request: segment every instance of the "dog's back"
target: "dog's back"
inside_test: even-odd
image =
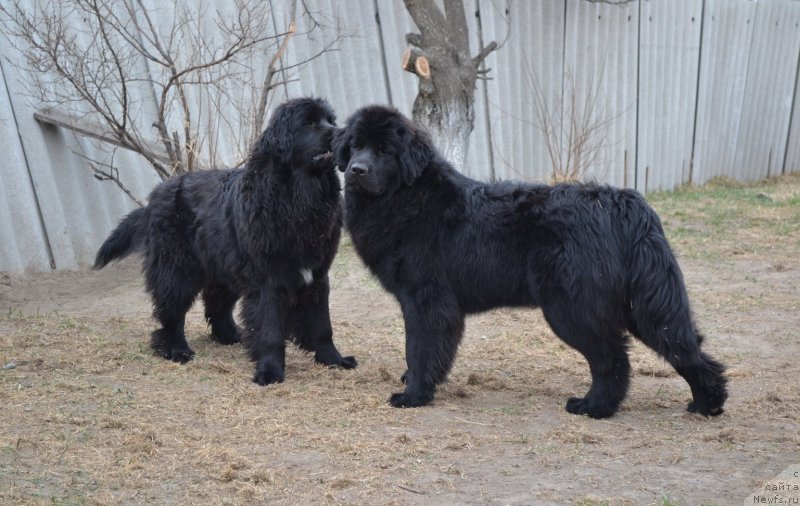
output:
[[[165,181],[155,187],[150,193],[147,206],[133,211],[123,218],[120,223],[98,250],[93,269],[100,269],[112,261],[121,259],[134,253],[143,253],[147,256],[148,242],[162,240],[172,242],[182,239],[193,242],[198,225],[215,226],[209,218],[222,214],[226,200],[225,195],[231,191],[228,180],[239,176],[242,170],[207,170],[188,173]]]

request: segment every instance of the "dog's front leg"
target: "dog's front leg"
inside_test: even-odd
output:
[[[289,332],[294,335],[295,340],[300,348],[314,353],[315,360],[321,364],[349,369],[355,368],[358,364],[354,356],[342,356],[333,342],[332,331],[329,309],[329,282],[327,274],[317,277],[310,285],[299,292],[295,306],[290,309],[287,324]]]
[[[251,359],[256,363],[256,369],[253,381],[261,385],[284,382],[285,376],[285,346],[284,323],[286,311],[286,303],[280,295],[278,288],[266,284],[247,293],[242,300],[242,317],[244,324],[244,342],[248,347]]]
[[[456,355],[458,345],[463,334],[464,324],[464,317],[452,293],[447,290],[433,286],[425,286],[412,293],[403,294],[399,298],[403,312],[406,334],[406,359],[408,368],[402,379],[406,385],[405,392],[392,394],[389,401],[393,407],[413,407],[427,405],[433,400],[436,385],[445,381]]]

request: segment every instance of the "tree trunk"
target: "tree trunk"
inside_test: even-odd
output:
[[[420,78],[418,94],[413,104],[413,119],[430,133],[433,140],[443,156],[461,170],[464,166],[468,149],[469,138],[474,122],[474,98],[475,78],[461,75],[467,70],[452,63],[447,67],[431,62],[432,74],[430,79]]]
[[[442,155],[459,169],[463,169],[468,149],[469,137],[474,125],[474,98],[476,81],[479,75],[478,69],[483,60],[498,46],[493,42],[474,58],[469,54],[469,36],[464,8],[462,0],[444,0],[444,14],[432,0],[404,0],[405,6],[420,30],[419,34],[407,34],[406,39],[412,51],[406,53],[413,58],[424,58],[430,71],[430,77],[418,74],[412,62],[404,65],[405,69],[419,76],[419,90],[413,106],[413,120],[428,130]]]

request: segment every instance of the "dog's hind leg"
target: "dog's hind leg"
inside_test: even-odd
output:
[[[688,383],[692,391],[693,399],[686,410],[708,416],[720,415],[728,395],[723,365],[701,351],[702,337],[697,331],[692,320],[688,298],[680,269],[662,233],[654,232],[633,251],[631,270],[630,308],[628,328],[634,335],[667,360]]]
[[[181,254],[181,244],[172,246],[171,255],[160,255],[149,251],[145,267],[145,278],[147,291],[151,294],[154,309],[153,314],[163,327],[152,333],[150,344],[156,354],[174,362],[185,363],[191,360],[195,354],[186,341],[184,332],[185,314],[190,309],[197,294],[200,290],[202,279],[202,272],[190,256]],[[157,259],[165,259],[158,264]]]
[[[698,349],[695,353],[687,354],[680,360],[669,360],[678,373],[689,383],[694,399],[686,406],[689,412],[697,413],[707,416],[716,416],[724,412],[723,406],[727,396],[726,379],[723,374],[725,366]]]
[[[668,323],[654,327],[649,319],[631,325],[631,333],[668,361],[689,385],[694,399],[688,405],[686,410],[708,416],[715,416],[723,413],[723,405],[727,398],[726,378],[724,376],[724,366],[699,349],[703,339],[696,330],[687,309],[682,315],[673,319]]]
[[[202,294],[205,310],[205,317],[211,328],[211,338],[219,344],[228,345],[240,342],[241,339],[240,334],[233,317],[233,309],[238,298],[237,294],[222,284],[218,283],[211,283],[204,287]]]
[[[151,346],[158,355],[178,363],[185,363],[193,359],[195,353],[189,346],[186,340],[184,331],[185,315],[190,308],[198,291],[197,287],[192,287],[189,280],[177,278],[167,280],[161,279],[158,286],[151,290],[154,308],[154,317],[161,323],[162,327],[151,334]]]
[[[583,355],[589,364],[592,380],[591,388],[583,398],[573,397],[566,402],[566,410],[572,414],[587,415],[593,418],[606,418],[612,416],[618,409],[627,392],[630,378],[630,367],[627,352],[626,338],[618,331],[600,321],[591,323],[585,318],[576,317],[569,304],[562,302],[555,304],[551,302],[541,308],[545,317],[555,334]]]
[[[335,346],[332,336],[332,329],[329,311],[329,284],[327,276],[314,281],[311,286],[303,288],[298,294],[295,307],[290,309],[287,324],[290,333],[299,347],[307,351],[314,352],[314,357],[317,362],[329,366],[336,366],[348,369],[357,367],[357,360],[352,356],[343,357]]]

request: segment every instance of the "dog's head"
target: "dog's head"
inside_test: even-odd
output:
[[[331,152],[331,143],[335,129],[335,114],[326,100],[319,98],[300,98],[290,100],[280,105],[273,114],[266,129],[251,151],[251,160],[268,160],[297,169],[318,169],[333,168],[334,158]]]
[[[333,144],[339,169],[345,173],[346,188],[350,191],[362,191],[376,196],[395,189],[402,185],[412,185],[421,174],[434,156],[434,150],[428,135],[394,108],[374,105],[365,107],[355,112],[347,121],[344,127],[335,132]]]

